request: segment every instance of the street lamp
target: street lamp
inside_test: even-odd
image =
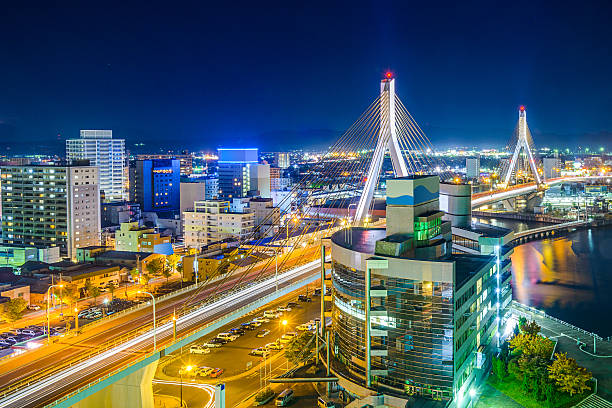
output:
[[[47,319],[47,332],[48,344],[50,344],[50,315],[49,311],[50,307],[50,290],[54,287],[56,287],[63,288],[64,284],[60,284],[56,285],[50,285],[48,289],[47,290],[47,311],[46,315]]]
[[[78,313],[78,307],[76,307],[74,308],[75,316],[75,332],[78,333],[79,327],[78,328],[79,323],[78,318],[79,320]]]
[[[180,376],[180,398],[181,408],[183,405],[183,394],[182,390],[183,378],[183,373],[192,371],[193,367],[192,365],[188,365],[185,367],[181,368],[180,372],[179,370]]]
[[[140,289],[137,293],[141,294],[140,293],[148,295],[152,298],[153,314],[153,334],[154,346],[154,350],[156,350],[156,325],[155,298],[151,293],[144,291],[140,291]]]

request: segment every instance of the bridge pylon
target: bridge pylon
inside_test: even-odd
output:
[[[537,157],[534,142],[527,124],[525,106],[519,107],[519,115],[518,122],[513,135],[510,146],[514,146],[512,155],[509,163],[502,173],[503,184],[508,187],[513,175],[516,180],[521,170],[530,170],[537,185],[540,186],[542,182],[536,163]],[[520,156],[522,151],[525,156]]]
[[[362,194],[357,206],[354,221],[359,226],[365,218],[371,204],[379,175],[381,171],[385,154],[388,150],[390,155],[393,168],[397,177],[404,177],[408,175],[408,169],[400,148],[400,144],[398,138],[398,131],[396,125],[396,107],[395,78],[393,78],[391,73],[387,73],[385,78],[381,81],[380,88],[380,120],[378,138],[366,179]]]

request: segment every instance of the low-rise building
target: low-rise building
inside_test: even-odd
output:
[[[260,198],[258,197],[250,199],[249,205],[249,209],[254,215],[254,233],[259,237],[265,237],[274,235],[278,230],[281,217],[279,208],[273,206],[273,198]]]
[[[37,261],[49,263],[59,262],[61,259],[59,246],[48,247],[40,246],[17,244],[0,244],[0,266],[10,266],[14,268],[18,268],[28,261]]]
[[[184,230],[183,234],[186,247],[199,249],[214,242],[222,241],[227,238],[234,238],[241,240],[251,236],[253,231],[255,214],[250,213],[233,212],[229,211],[229,202],[222,200],[195,201],[193,211],[188,211],[184,212]]]

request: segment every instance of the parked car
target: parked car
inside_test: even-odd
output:
[[[210,348],[216,348],[220,347],[224,344],[225,344],[222,340],[217,338],[214,338],[204,343],[203,346]]]
[[[279,312],[271,310],[266,310],[268,311],[264,311],[263,316],[264,318],[271,319],[275,319],[279,317],[280,317],[281,314]]]
[[[260,324],[262,323],[266,323],[270,322],[270,319],[263,316],[261,316],[254,319],[254,322],[259,322]]]
[[[235,334],[233,334],[226,332],[222,332],[224,333],[219,333],[217,336],[217,338],[231,342],[239,338],[239,335]]]
[[[247,322],[249,323],[243,323],[241,324],[241,328],[245,330],[254,330],[255,328],[255,326],[253,326],[252,322]]]
[[[287,306],[286,307],[280,306],[277,309],[277,311],[282,312],[290,312],[292,310],[291,307]]]
[[[294,302],[288,302],[287,304],[287,308],[294,308],[298,306],[298,303]]]
[[[321,290],[322,289],[318,288],[314,290],[314,296],[318,296],[321,295]]]
[[[238,335],[242,335],[246,333],[244,328],[233,328],[228,331],[232,334]]]
[[[294,332],[290,332],[285,334],[280,338],[280,342],[283,343],[288,343],[294,339],[297,335],[298,334]]]
[[[223,374],[224,370],[220,368],[216,368],[210,373],[210,377],[213,378],[217,378]]]
[[[306,295],[299,295],[298,298],[299,301],[302,302],[312,302],[312,299]]]
[[[275,405],[278,406],[286,406],[290,404],[293,399],[294,395],[294,391],[290,388],[287,388],[279,394],[275,401]]]
[[[250,321],[250,325],[252,328],[253,329],[261,326],[262,323],[260,321],[254,320],[251,323]]]
[[[32,304],[27,306],[28,310],[32,310],[37,311],[41,309],[42,308],[38,305]]]
[[[254,356],[258,356],[267,357],[270,353],[270,351],[263,347],[258,347],[260,348],[253,349],[249,354]]]
[[[269,334],[270,332],[270,330],[266,329],[259,331],[255,337],[262,338]]]
[[[274,343],[269,343],[264,346],[266,349],[275,351],[282,350],[283,348],[282,344],[281,344],[278,342],[272,342]]]
[[[208,354],[210,353],[210,349],[209,348],[202,345],[192,345],[190,348],[190,353],[193,354]]]
[[[317,408],[335,408],[336,406],[333,402],[324,397],[318,397],[317,406]]]

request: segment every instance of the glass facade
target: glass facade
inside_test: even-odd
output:
[[[370,282],[372,289],[385,289],[386,297],[371,296],[371,317],[373,333],[371,337],[371,365],[373,385],[394,389],[401,394],[418,395],[435,399],[451,399],[453,386],[453,287],[451,283],[394,278],[373,274]],[[333,292],[332,320],[333,324],[333,351],[337,359],[344,364],[349,374],[359,379],[365,379],[366,355],[365,314],[365,273],[334,262],[332,270]],[[378,372],[385,373],[379,377]]]

